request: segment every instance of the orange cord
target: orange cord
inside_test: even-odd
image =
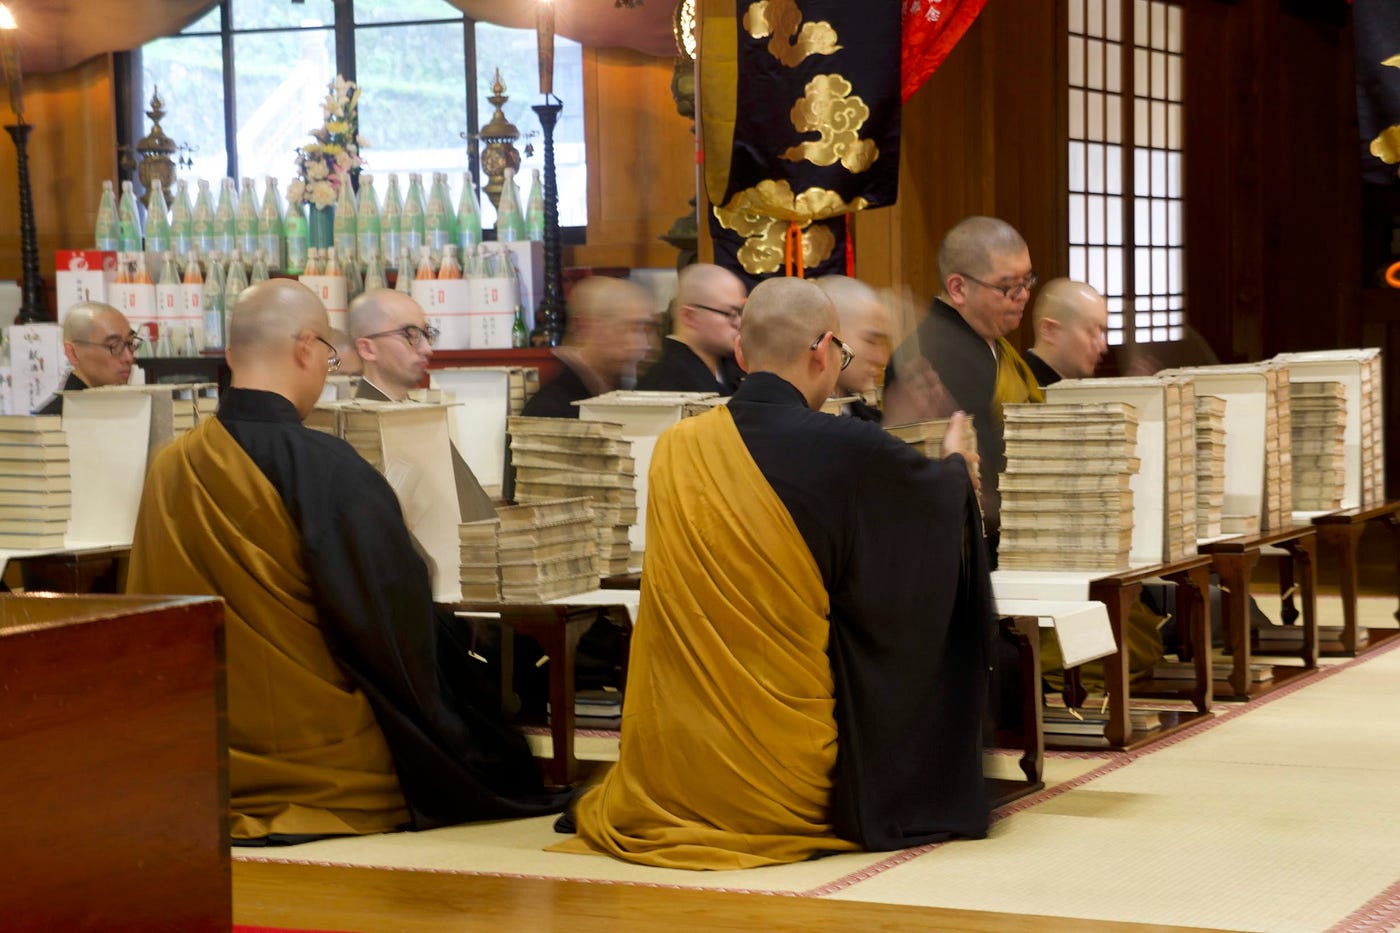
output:
[[[1387,284],[1393,288],[1400,289],[1400,261],[1389,266],[1385,273],[1385,280]]]
[[[801,228],[796,221],[790,221],[785,236],[785,275],[790,276],[794,275],[799,278],[805,278],[803,266],[803,236]],[[794,264],[797,270],[794,274]]]

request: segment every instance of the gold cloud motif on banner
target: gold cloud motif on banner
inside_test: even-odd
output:
[[[1400,161],[1400,125],[1393,125],[1384,130],[1371,141],[1369,147],[1369,153],[1387,164],[1394,164]],[[1400,54],[1396,54],[1382,61],[1383,66],[1400,68]],[[1396,175],[1400,175],[1399,169]]]
[[[829,166],[838,161],[851,173],[860,173],[868,170],[878,157],[879,151],[873,140],[860,140],[859,133],[871,114],[869,108],[859,96],[851,97],[852,84],[843,75],[817,75],[804,88],[804,97],[793,105],[790,115],[794,127],[800,132],[819,132],[821,137],[818,141],[803,142],[786,150],[782,157],[792,161],[807,160],[819,166]]]
[[[811,55],[830,55],[841,48],[836,31],[825,21],[804,23],[796,0],[761,0],[748,8],[743,19],[743,27],[754,39],[769,38],[768,47],[771,54],[785,66],[794,67]]]
[[[825,225],[812,226],[813,222],[851,213],[867,206],[866,199],[858,197],[847,203],[837,193],[827,189],[810,188],[795,197],[787,181],[766,180],[753,187],[735,194],[726,205],[713,208],[716,217],[724,227],[744,237],[746,241],[737,254],[740,263],[751,276],[775,272],[784,267],[786,233],[790,222],[797,222],[803,231],[803,268],[815,267],[831,256],[836,244],[833,232]]]

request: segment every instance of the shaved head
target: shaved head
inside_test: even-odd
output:
[[[840,336],[856,354],[853,363],[840,377],[839,386],[843,393],[869,394],[874,392],[883,380],[884,370],[891,354],[892,340],[891,332],[892,324],[889,308],[876,291],[864,282],[842,275],[829,275],[814,280],[833,302],[840,320]]]
[[[801,279],[787,277],[766,279],[754,288],[745,307],[739,335],[749,372],[764,370],[780,372],[803,357],[813,341],[829,331],[839,332],[840,324],[835,307],[822,289],[812,282]]]
[[[414,309],[420,308],[411,297],[395,290],[384,288],[365,292],[353,300],[349,306],[348,329],[352,340],[387,329],[392,329],[396,323],[395,312],[410,303]]]
[[[318,335],[330,332],[327,314],[319,298],[304,285],[288,279],[272,279],[254,286],[241,293],[229,323],[228,350],[246,357],[286,351],[286,341],[302,331],[309,330]]]
[[[327,313],[319,298],[304,285],[289,279],[271,279],[248,288],[241,293],[230,320],[226,357],[233,376],[231,384],[235,387],[271,392],[281,395],[294,405],[303,419],[313,408],[321,393],[334,349],[329,342],[330,330]]]
[[[1033,320],[1036,337],[1033,352],[1064,378],[1087,378],[1092,376],[1107,347],[1108,315],[1106,300],[1091,285],[1066,278],[1057,278],[1043,285],[1033,306]]]
[[[569,336],[571,340],[576,336],[576,322],[603,320],[626,312],[628,308],[640,305],[651,309],[654,302],[649,291],[631,280],[603,275],[595,275],[583,279],[573,286],[568,301]]]
[[[116,307],[100,302],[82,302],[67,310],[63,325],[64,353],[76,376],[88,387],[128,384],[135,356],[135,345],[127,343],[136,335],[127,318]]]
[[[958,273],[986,277],[992,272],[993,258],[998,255],[1011,255],[1029,251],[1025,240],[1013,226],[997,218],[982,216],[972,216],[961,221],[948,231],[940,245],[938,256],[940,277],[945,283],[949,276]]]

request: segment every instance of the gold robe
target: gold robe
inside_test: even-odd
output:
[[[596,851],[648,865],[696,869],[733,869],[803,860],[823,852],[853,850],[857,845],[834,836],[828,818],[837,745],[832,671],[827,657],[829,598],[814,558],[785,507],[749,454],[728,410],[723,407],[682,422],[660,437],[652,463],[647,521],[649,543],[623,713],[619,763],[574,805],[578,836],[552,847],[564,851]]]
[[[216,595],[225,597],[229,771],[233,838],[254,838],[275,834],[357,834],[387,831],[407,824],[409,816],[390,753],[369,701],[332,656],[317,619],[299,533],[276,490],[218,420],[212,417],[158,454],[149,470],[134,536],[127,589],[131,593]]]

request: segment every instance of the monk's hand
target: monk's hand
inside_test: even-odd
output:
[[[942,449],[944,457],[956,454],[962,456],[967,465],[968,472],[975,490],[980,492],[980,476],[979,465],[980,459],[975,447],[975,436],[969,427],[967,415],[959,410],[951,416],[948,428],[943,440]]]
[[[888,424],[905,424],[946,418],[956,410],[956,403],[931,366],[920,357],[899,372],[899,380],[886,390],[884,422]]]

